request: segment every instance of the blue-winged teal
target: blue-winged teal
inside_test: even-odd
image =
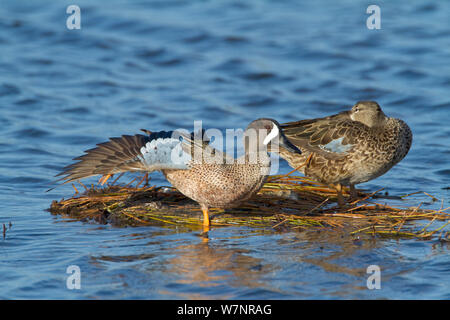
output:
[[[323,118],[312,119],[286,123],[281,125],[286,137],[302,151],[301,155],[291,153],[280,148],[280,156],[289,162],[291,167],[296,168],[307,176],[326,184],[333,185],[338,190],[338,201],[340,205],[344,204],[342,193],[342,185],[350,186],[351,196],[356,197],[355,185],[378,177],[385,173],[407,155],[412,142],[412,132],[404,121],[386,116],[376,102],[370,101],[360,101],[353,106],[351,110]]]
[[[99,144],[94,148],[86,151],[85,155],[75,158],[78,162],[68,166],[57,176],[66,175],[59,180],[65,183],[95,175],[109,175],[129,171],[142,171],[149,172],[157,170],[161,170],[169,182],[182,193],[200,204],[203,214],[203,224],[208,227],[210,223],[208,212],[208,207],[227,208],[237,206],[240,202],[249,198],[260,190],[270,171],[270,158],[267,152],[267,145],[279,145],[291,152],[302,153],[287,140],[278,122],[271,119],[259,119],[250,123],[244,133],[245,153],[242,157],[236,159],[213,148],[201,138],[195,138],[193,132],[190,136],[176,131],[170,132],[155,132],[145,135],[123,136],[119,138],[112,138],[107,142]]]

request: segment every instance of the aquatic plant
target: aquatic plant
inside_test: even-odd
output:
[[[335,190],[305,177],[286,175],[271,176],[257,195],[236,208],[224,210],[211,209],[213,227],[236,226],[245,226],[255,228],[262,228],[275,232],[331,229],[343,231],[347,235],[357,238],[362,236],[398,238],[413,238],[427,240],[434,238],[443,241],[450,241],[450,233],[447,227],[450,222],[449,208],[443,208],[443,202],[439,210],[421,209],[422,204],[410,207],[396,207],[376,201],[387,197],[381,193],[382,189],[369,193],[358,190],[358,198],[342,208],[337,205],[337,194]],[[80,183],[86,189],[81,194],[74,185],[76,192],[73,197],[52,202],[49,212],[77,220],[93,220],[99,223],[110,223],[117,226],[159,225],[164,227],[198,229],[202,229],[202,215],[195,202],[187,198],[172,187],[148,186],[148,175],[143,177],[136,178],[126,185],[116,185],[118,178],[110,184],[106,184],[106,178],[102,177],[100,185],[87,187]],[[439,200],[425,192],[420,192],[434,202]],[[399,201],[419,192],[398,197]],[[344,196],[349,196],[349,190],[344,188]]]

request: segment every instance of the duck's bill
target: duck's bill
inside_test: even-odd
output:
[[[280,135],[279,142],[279,146],[280,146],[286,149],[287,151],[300,154],[302,153],[300,149],[299,149],[287,139],[284,135]]]

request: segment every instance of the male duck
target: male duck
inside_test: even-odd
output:
[[[412,132],[406,123],[399,119],[387,117],[375,101],[360,101],[355,104],[350,111],[346,111],[323,118],[304,120],[282,124],[281,127],[289,140],[303,151],[301,155],[290,152],[281,148],[280,153],[281,157],[288,161],[290,166],[299,170],[307,176],[326,184],[332,185],[338,190],[338,202],[341,207],[344,203],[342,196],[342,185],[350,186],[351,196],[356,197],[355,185],[378,177],[385,173],[405,157],[411,147],[412,139]]]
[[[85,151],[86,154],[74,159],[79,161],[68,166],[57,176],[66,175],[59,180],[65,183],[95,175],[109,175],[129,171],[141,171],[148,172],[161,170],[169,182],[182,193],[200,204],[203,214],[203,224],[208,227],[210,223],[208,207],[227,208],[236,206],[241,202],[249,198],[260,190],[270,171],[270,158],[267,152],[267,146],[270,142],[272,149],[281,146],[286,150],[300,155],[301,151],[287,140],[278,122],[272,119],[259,119],[250,123],[244,133],[245,155],[236,159],[211,147],[204,138],[197,139],[193,132],[189,136],[179,131],[165,132],[153,132],[146,131],[148,135],[123,136],[119,138],[112,138],[107,142],[98,144],[96,148]]]

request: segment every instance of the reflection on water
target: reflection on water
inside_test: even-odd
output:
[[[183,299],[240,299],[257,298],[261,299],[280,298],[319,298],[323,297],[334,298],[369,298],[371,292],[366,288],[367,268],[374,261],[380,262],[378,252],[389,251],[389,243],[371,238],[364,239],[349,237],[347,233],[332,231],[313,231],[294,233],[277,233],[266,230],[245,231],[240,228],[212,228],[209,239],[198,232],[188,239],[184,236],[178,237],[173,232],[156,234],[152,233],[134,234],[131,239],[125,240],[128,247],[139,248],[145,252],[138,255],[117,255],[116,253],[92,257],[91,263],[101,268],[115,269],[115,264],[127,271],[120,274],[120,281],[128,287],[139,271],[139,290],[143,290],[150,298],[154,294],[170,298]],[[387,279],[407,273],[411,271],[401,267],[401,271],[392,270],[382,278]],[[141,244],[132,244],[133,241],[139,241],[150,240],[143,249]],[[156,293],[153,293],[156,281],[158,284]],[[382,269],[392,263],[379,265]],[[258,243],[258,246],[249,246],[249,243]],[[375,297],[386,297],[381,293]]]
[[[393,198],[423,189],[449,205],[449,115],[448,22],[449,2],[399,1],[381,3],[382,21],[380,30],[367,30],[366,25],[366,5],[348,1],[333,2],[263,1],[159,1],[131,2],[112,0],[107,3],[79,0],[83,27],[79,30],[66,30],[66,2],[1,1],[0,17],[0,225],[12,223],[0,245],[0,298],[98,299],[131,298],[141,299],[186,298],[280,299],[285,298],[387,298],[410,299],[425,298],[450,299],[448,244],[437,241],[393,240],[365,238],[358,239],[332,230],[316,230],[285,233],[241,227],[212,228],[206,237],[200,235],[202,230],[158,225],[133,228],[119,228],[87,222],[81,223],[52,216],[46,211],[52,200],[70,197],[74,193],[70,184],[45,194],[54,175],[74,157],[110,137],[138,133],[141,127],[154,131],[193,127],[194,120],[202,120],[204,128],[243,128],[255,118],[268,117],[284,122],[336,113],[359,100],[377,99],[387,115],[404,119],[414,132],[413,145],[407,157],[384,176],[362,185],[364,189],[375,191],[383,187]],[[82,273],[82,290],[68,290],[65,284],[68,265],[78,265]],[[422,208],[440,208],[441,202],[416,193],[406,200],[382,199],[408,205],[422,203]],[[371,264],[381,267],[381,290],[367,290],[367,270]],[[150,181],[158,185],[167,184],[161,175],[155,174]],[[279,165],[282,174],[290,170],[283,160]]]
[[[204,288],[221,286],[220,282],[225,282],[229,279],[234,279],[230,283],[231,286],[243,286],[251,288],[257,288],[261,286],[260,279],[261,275],[265,273],[259,268],[261,260],[245,255],[245,250],[232,250],[224,248],[216,248],[209,246],[209,242],[203,241],[201,243],[176,247],[174,248],[175,258],[168,260],[169,269],[166,271],[183,277],[177,282],[179,285],[194,286],[198,286],[203,289],[197,294],[182,294],[180,298],[197,299],[220,298],[226,299],[234,296],[231,294],[226,295],[221,294],[216,297],[200,293],[206,289]],[[166,292],[166,294],[178,294],[175,292]],[[212,292],[214,290],[206,290]]]

